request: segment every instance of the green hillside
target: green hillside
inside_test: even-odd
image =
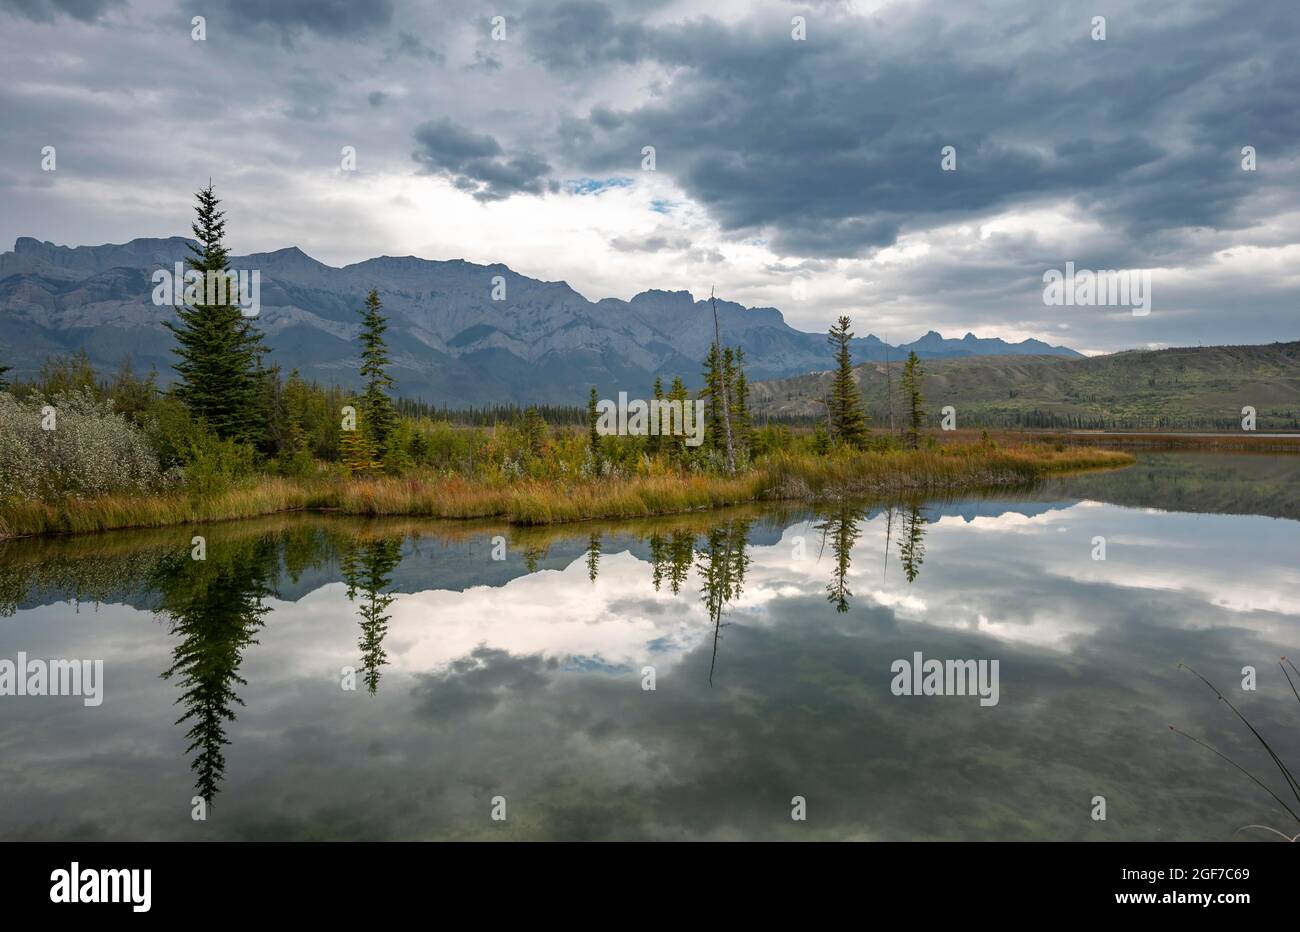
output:
[[[923,361],[926,406],[935,425],[942,407],[950,404],[957,410],[958,426],[1002,426],[1149,429],[1153,428],[1240,429],[1243,405],[1257,409],[1257,430],[1300,429],[1300,341],[1256,346],[1192,347],[1145,351],[1138,350],[1082,359],[1053,356],[977,357]],[[824,417],[823,399],[830,379],[828,372],[752,384],[753,406],[759,414],[804,417]],[[886,364],[870,362],[854,370],[875,424],[889,423]],[[888,368],[897,408],[901,360],[893,360]]]

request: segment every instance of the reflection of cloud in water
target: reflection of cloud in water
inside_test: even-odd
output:
[[[481,644],[519,654],[593,657],[613,665],[638,664],[653,657],[656,664],[668,664],[705,638],[705,613],[695,596],[695,585],[676,598],[666,591],[656,593],[649,583],[650,565],[627,552],[602,554],[596,583],[588,581],[585,557],[560,570],[519,577],[497,588],[473,587],[461,593],[434,590],[399,596],[393,604],[389,651],[394,666],[418,670],[439,669]]]
[[[1286,623],[1272,613],[1300,613],[1300,574],[1278,548],[1291,526],[1261,519],[1213,518],[1089,504],[1028,516],[1010,511],[999,517],[942,518],[925,526],[928,560],[914,584],[905,582],[893,551],[882,583],[885,515],[863,520],[848,574],[856,601],[890,609],[899,621],[974,631],[990,639],[1067,649],[1111,620],[1106,605],[1113,598],[1162,592],[1200,606],[1175,618],[1152,618],[1153,622],[1195,628],[1229,622],[1220,609],[1233,613],[1229,623],[1278,637]],[[651,564],[626,551],[602,554],[598,580],[589,582],[585,557],[560,570],[544,570],[495,587],[475,586],[461,592],[435,589],[396,596],[387,646],[394,669],[438,670],[482,645],[516,654],[587,658],[608,666],[670,665],[710,636],[694,570],[679,597],[650,587]],[[825,585],[830,564],[810,521],[788,526],[777,544],[751,547],[744,592],[726,609],[728,621],[760,626],[780,623],[784,614],[773,603],[800,598]],[[321,603],[328,612],[334,595],[320,589],[297,604],[276,606],[283,623]],[[1249,534],[1205,527],[1204,521],[1260,523]],[[1092,536],[1107,536],[1108,560],[1092,561]],[[1233,537],[1234,562],[1225,561],[1216,532]],[[324,666],[348,663],[347,650],[338,649]],[[804,537],[804,559],[793,559],[796,537]],[[1233,568],[1244,564],[1258,569],[1244,573]],[[1270,580],[1266,587],[1256,583],[1257,574]]]
[[[835,562],[809,521],[789,526],[769,545],[751,546],[742,594],[724,608],[725,629],[711,689],[713,633],[694,566],[679,596],[653,590],[651,564],[608,540],[594,584],[582,554],[563,566],[489,586],[397,593],[384,645],[389,660],[376,696],[339,690],[338,669],[357,662],[358,619],[339,582],[318,587],[297,601],[269,600],[272,612],[243,658],[240,714],[229,726],[228,765],[217,818],[197,827],[187,817],[192,780],[175,720],[175,688],[159,680],[174,644],[149,614],[107,605],[98,616],[73,616],[65,605],[25,611],[4,622],[10,640],[51,656],[105,656],[106,704],[95,716],[37,704],[19,705],[0,725],[0,774],[9,804],[0,815],[0,837],[419,838],[1227,838],[1240,824],[1269,819],[1269,805],[1198,748],[1170,737],[1165,724],[1180,723],[1252,764],[1259,755],[1215,700],[1174,667],[1183,659],[1226,683],[1245,662],[1265,667],[1284,645],[1300,642],[1294,595],[1297,524],[1253,518],[1213,519],[1088,504],[1024,515],[940,517],[925,526],[926,560],[913,584],[904,579],[893,542],[885,570],[886,514],[861,520],[847,573],[853,598],[842,615],[824,597]],[[1002,702],[991,710],[957,699],[891,696],[889,663],[920,649],[928,657],[1000,659]],[[1262,675],[1260,692],[1242,700],[1243,710],[1292,757],[1300,750],[1286,687]],[[1111,819],[1102,826],[1087,819],[1088,801],[1097,792],[1111,800]],[[487,802],[498,792],[510,799],[510,823],[490,823]],[[788,799],[796,793],[810,799],[810,823],[791,824]],[[1091,537],[1111,541],[1106,563],[1091,561]],[[656,692],[639,688],[643,662],[658,669]],[[805,537],[805,559],[793,559],[797,536]],[[426,561],[436,586],[437,556]]]

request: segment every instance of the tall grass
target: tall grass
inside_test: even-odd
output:
[[[1178,667],[1193,674],[1217,696],[1247,728],[1264,749],[1283,777],[1289,794],[1295,798],[1297,808],[1293,809],[1290,803],[1255,775],[1227,755],[1211,745],[1172,725],[1168,727],[1175,733],[1210,751],[1239,771],[1267,793],[1300,826],[1300,779],[1280,757],[1270,743],[1231,701],[1225,696],[1205,677],[1188,665],[1180,663]],[[1279,664],[1296,698],[1300,702],[1300,691],[1287,668],[1288,664],[1300,679],[1300,672],[1288,658],[1281,657]],[[1238,831],[1250,828],[1261,829],[1278,835],[1287,840],[1294,842],[1300,839],[1300,833],[1290,836],[1270,826],[1258,825],[1249,825]]]
[[[736,477],[693,473],[654,474],[624,478],[602,477],[559,479],[474,479],[422,470],[406,475],[348,480],[329,473],[300,478],[259,475],[203,495],[179,490],[152,495],[120,493],[56,502],[21,501],[0,506],[0,538],[35,534],[76,533],[251,517],[295,510],[317,510],[364,516],[401,515],[455,519],[500,518],[519,525],[539,525],[599,518],[629,518],[679,513],[758,501],[785,500],[814,501],[856,496],[939,493],[1028,482],[1049,472],[1124,466],[1134,461],[1130,455],[1103,450],[1039,445],[1005,448],[986,443],[908,451],[833,452],[829,455],[782,451],[769,455]]]

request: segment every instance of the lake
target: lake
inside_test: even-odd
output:
[[[1300,706],[1278,663],[1300,652],[1300,457],[1148,452],[1133,467],[954,500],[741,509],[674,518],[537,529],[312,515],[0,544],[0,659],[102,661],[97,705],[86,695],[0,695],[0,839],[842,839],[1277,840],[1251,824],[1300,830],[1283,808],[1232,766],[1168,727],[1172,724],[1223,752],[1300,810],[1261,744],[1184,662],[1219,687],[1291,766],[1300,768]],[[942,667],[928,695],[921,675],[932,659]]]

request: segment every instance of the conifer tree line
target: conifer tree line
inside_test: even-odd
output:
[[[237,295],[230,295],[224,303],[180,307],[165,325],[175,338],[177,380],[171,392],[196,422],[206,427],[219,441],[246,445],[289,464],[289,469],[309,470],[313,458],[338,459],[352,476],[402,468],[421,455],[422,438],[404,429],[411,419],[436,417],[440,411],[421,399],[394,399],[395,381],[390,372],[392,358],[384,336],[388,328],[378,290],[372,288],[359,311],[360,393],[305,381],[295,369],[283,380],[277,367],[264,364],[268,351],[255,319],[242,315]],[[756,449],[743,349],[721,344],[715,307],[715,340],[704,363],[703,386],[695,395],[706,402],[705,443],[698,451],[686,445],[684,436],[654,436],[647,439],[644,452],[683,461],[690,455],[713,457],[730,471],[750,461]],[[595,388],[587,410],[555,405],[493,405],[459,411],[441,408],[442,421],[490,426],[505,422],[517,430],[524,457],[542,457],[549,439],[549,425],[587,424],[591,451],[597,465],[608,456],[595,429]],[[224,242],[225,217],[211,182],[198,193],[189,268],[203,272],[227,273],[229,252]],[[679,375],[666,387],[656,378],[654,398],[688,405],[693,396]]]
[[[335,462],[350,476],[392,475],[413,466],[493,478],[557,478],[589,474],[644,475],[668,467],[735,474],[772,450],[810,448],[807,437],[797,437],[781,423],[799,424],[799,418],[765,418],[762,426],[755,425],[744,349],[723,342],[716,304],[711,296],[715,337],[705,357],[698,388],[689,388],[682,375],[658,375],[648,390],[652,398],[694,415],[697,402],[703,402],[703,444],[688,444],[686,433],[651,434],[641,437],[601,437],[596,428],[598,388],[593,386],[586,406],[493,404],[456,410],[417,398],[398,398],[381,292],[372,286],[357,312],[357,389],[309,381],[296,369],[286,375],[273,363],[257,316],[245,316],[240,293],[202,290],[201,303],[179,305],[163,324],[173,338],[175,380],[160,388],[156,373],[137,376],[128,357],[113,380],[99,380],[86,354],[47,360],[38,382],[23,383],[11,390],[16,399],[84,392],[138,427],[157,458],[158,475],[171,476],[199,494],[218,490],[235,479],[265,470],[304,478]],[[834,445],[861,450],[871,442],[869,424],[853,369],[851,319],[841,316],[828,334],[834,362],[824,424],[818,419],[813,450],[825,453]],[[208,279],[230,275],[225,213],[211,181],[196,193],[188,269]],[[923,418],[919,361],[912,354],[902,373],[907,444],[918,446]],[[6,367],[0,364],[0,389],[7,387]],[[457,429],[491,427],[491,431]]]
[[[692,394],[680,376],[675,376],[666,391],[661,376],[656,377],[650,397],[659,402],[678,405],[684,411],[694,399],[705,401],[705,427],[702,445],[695,447],[687,446],[685,434],[650,434],[645,437],[646,453],[666,455],[671,461],[680,462],[711,457],[719,463],[726,463],[729,470],[727,438],[731,437],[734,463],[742,467],[758,453],[757,431],[750,413],[749,386],[744,371],[744,352],[740,347],[723,346],[720,352],[715,342],[704,361],[703,387]],[[597,430],[599,390],[591,386],[586,415],[590,450],[599,463],[606,446]]]
[[[819,447],[826,448],[835,443],[859,449],[866,447],[870,438],[869,416],[866,412],[857,381],[854,376],[850,345],[854,335],[851,329],[852,321],[848,316],[840,316],[828,332],[828,341],[833,349],[835,366],[831,374],[830,387],[824,400],[826,411],[824,438],[819,424]],[[916,450],[919,446],[926,415],[922,394],[923,373],[918,355],[912,350],[904,364],[901,382],[901,389],[905,424],[903,437],[907,447]],[[893,410],[892,387],[887,364],[886,373],[889,409]]]

